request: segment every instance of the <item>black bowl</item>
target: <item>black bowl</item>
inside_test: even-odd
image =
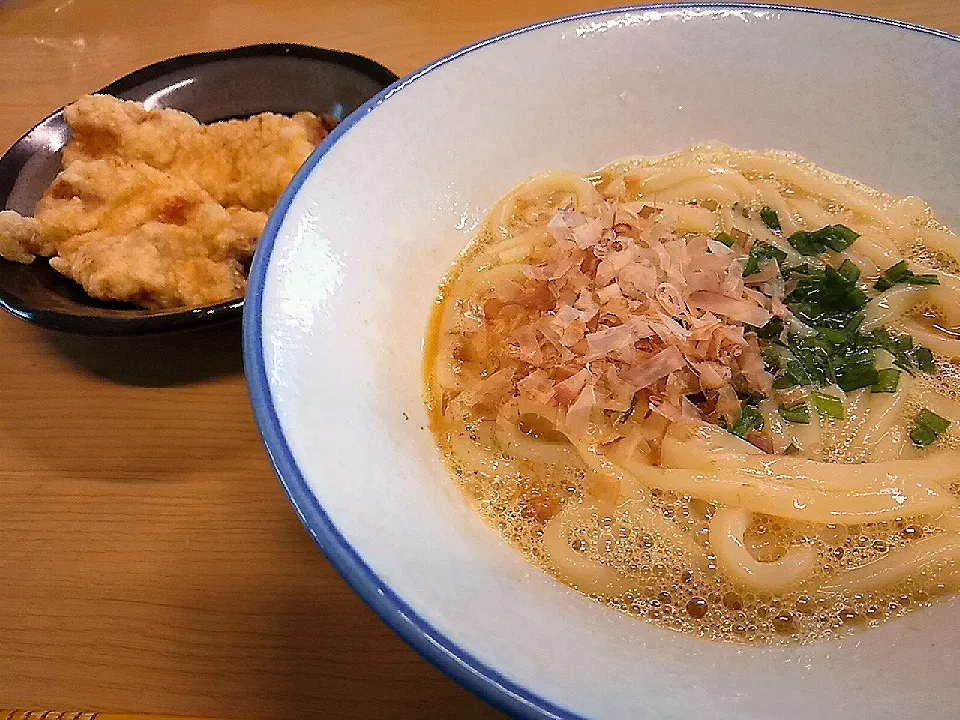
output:
[[[243,117],[268,111],[285,114],[307,111],[332,114],[341,119],[396,80],[397,76],[382,65],[363,56],[295,44],[266,44],[176,57],[136,70],[97,92],[143,102],[149,107],[181,109],[203,122]],[[102,302],[88,296],[80,286],[52,269],[43,257],[27,265],[0,259],[0,307],[27,321],[56,330],[95,335],[143,334],[208,327],[239,319],[243,311],[242,297],[216,304],[165,311],[141,310],[130,304]],[[39,198],[61,169],[61,151],[70,134],[61,108],[29,131],[0,158],[0,206],[31,216]]]

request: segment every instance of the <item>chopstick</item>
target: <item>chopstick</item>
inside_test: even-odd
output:
[[[0,710],[0,720],[215,720],[211,718],[205,718],[163,715],[125,714],[104,713],[91,711],[83,712],[74,712],[7,710]]]

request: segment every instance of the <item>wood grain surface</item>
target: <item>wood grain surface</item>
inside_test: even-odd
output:
[[[494,718],[497,713],[428,664],[385,627],[332,570],[300,524],[271,471],[253,421],[243,379],[238,326],[194,335],[134,340],[108,340],[61,336],[1,315],[0,330],[0,707],[182,714],[231,718]],[[50,111],[145,64],[179,54],[268,41],[299,42],[363,53],[403,74],[452,49],[511,27],[596,6],[576,0],[326,0],[319,2],[288,0],[7,0],[0,5],[0,144],[4,149]],[[960,33],[960,4],[955,0],[833,0],[834,7],[906,20]]]

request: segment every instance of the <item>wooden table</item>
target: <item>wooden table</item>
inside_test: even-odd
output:
[[[252,419],[242,373],[239,327],[176,337],[115,341],[56,335],[3,315],[0,326],[0,707],[132,711],[242,718],[485,718],[498,714],[420,658],[379,621],[332,570],[299,523],[271,471]],[[0,142],[4,149],[46,113],[143,65],[178,54],[269,41],[300,42],[366,54],[402,75],[443,53],[514,26],[592,7],[582,0],[326,0],[314,3],[294,0],[8,0],[0,5]],[[882,15],[960,32],[960,4],[954,0],[831,0],[840,9]]]

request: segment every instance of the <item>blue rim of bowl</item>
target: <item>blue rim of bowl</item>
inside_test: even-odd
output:
[[[499,709],[515,717],[573,719],[584,717],[513,681],[468,652],[425,619],[379,577],[341,533],[310,490],[284,436],[269,387],[263,351],[262,323],[263,293],[268,265],[277,237],[292,202],[308,176],[340,138],[378,106],[405,87],[433,71],[465,55],[505,39],[558,24],[632,12],[718,9],[804,13],[872,23],[960,42],[960,35],[897,20],[833,10],[764,3],[681,2],[621,7],[590,11],[541,21],[496,35],[452,52],[403,77],[356,110],[345,122],[338,126],[301,167],[278,202],[262,236],[251,269],[243,321],[243,359],[255,418],[271,463],[299,518],[330,562],[352,588],[387,625],[430,662],[462,685]]]
[[[91,304],[89,313],[35,307],[19,296],[0,288],[0,307],[19,319],[56,331],[103,336],[138,335],[158,334],[208,328],[240,320],[245,302],[244,296],[205,305],[161,310],[130,308],[101,310]],[[376,60],[355,53],[295,43],[263,43],[232,48],[185,54],[155,62],[130,72],[95,92],[118,97],[149,82],[185,69],[232,60],[255,58],[285,57],[326,62],[347,68],[365,76],[385,89],[398,80],[398,76]],[[36,124],[0,155],[0,165],[18,168],[15,174],[0,173],[0,211],[4,208],[19,175],[30,156],[21,146],[22,142],[40,126],[50,123],[63,114],[65,108],[61,107]]]

